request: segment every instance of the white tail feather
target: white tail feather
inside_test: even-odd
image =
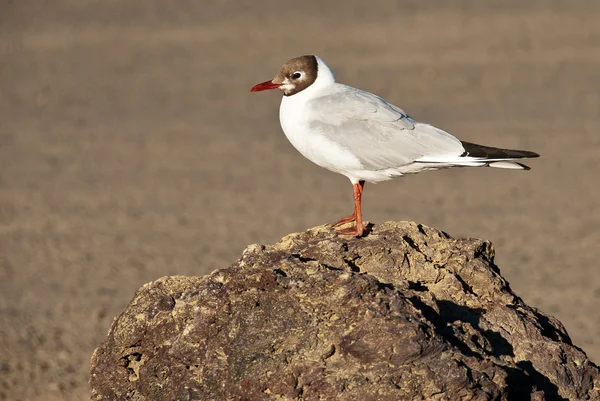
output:
[[[425,156],[416,160],[417,162],[428,163],[438,163],[455,164],[460,165],[472,163],[483,163],[485,164],[497,162],[510,161],[514,160],[514,158],[483,158],[479,157],[459,156],[453,156],[437,157]]]
[[[523,165],[519,163],[514,162],[502,161],[498,161],[500,162],[495,162],[489,163],[489,167],[499,168],[510,169],[514,169],[523,170],[528,169]]]
[[[497,168],[512,169],[525,170],[529,170],[529,167],[520,163],[513,161],[515,159],[505,158],[489,159],[464,156],[432,157],[425,156],[416,161],[420,163],[433,164],[440,166],[437,168],[452,167],[454,166],[459,167],[480,167],[487,166]]]

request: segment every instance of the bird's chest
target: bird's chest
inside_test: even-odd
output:
[[[354,155],[350,153],[346,147],[328,137],[327,132],[315,129],[311,125],[311,119],[312,117],[306,108],[294,106],[292,102],[285,102],[285,98],[281,105],[280,112],[280,122],[283,130],[290,143],[305,157],[320,166],[336,172],[342,172],[347,169],[351,169],[360,168],[360,163]]]
[[[303,155],[311,160],[318,159],[322,150],[322,144],[319,146],[319,136],[311,131],[308,123],[297,116],[290,118],[290,116],[285,117],[280,119],[282,129],[287,138],[294,147]]]

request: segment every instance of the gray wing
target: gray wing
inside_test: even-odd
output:
[[[458,156],[465,152],[461,142],[453,136],[430,125],[419,123],[412,119],[401,109],[372,94],[344,85],[341,90],[312,100],[309,105],[311,109],[309,124],[311,128],[319,131],[325,136],[346,148],[360,161],[364,168],[371,170],[382,170],[407,165],[424,156]]]

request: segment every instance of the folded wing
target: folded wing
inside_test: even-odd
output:
[[[403,110],[389,103],[377,96],[351,87],[344,86],[338,91],[312,100],[309,105],[313,112],[309,124],[311,128],[318,131],[347,149],[358,159],[366,170],[383,170],[400,167],[414,162],[423,157],[437,158],[458,157],[465,152],[461,141],[444,131],[427,124],[418,123],[407,115]]]

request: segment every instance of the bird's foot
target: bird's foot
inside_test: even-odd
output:
[[[355,215],[351,215],[342,218],[335,222],[329,224],[330,227],[336,227],[352,222],[356,221],[356,217]]]
[[[365,230],[364,226],[362,224],[358,224],[354,227],[346,228],[342,229],[338,229],[336,230],[338,234],[343,235],[351,235],[357,237],[361,237],[363,234]]]

